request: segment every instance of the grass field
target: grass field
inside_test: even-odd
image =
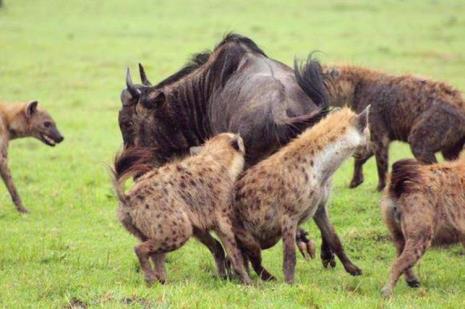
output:
[[[65,137],[65,142],[52,149],[34,140],[14,141],[10,148],[10,167],[25,204],[32,213],[21,216],[15,211],[4,185],[0,185],[0,305],[7,308],[80,306],[99,307],[290,307],[377,307],[410,308],[464,307],[465,274],[464,249],[458,246],[428,252],[417,269],[423,286],[416,290],[409,289],[403,281],[399,282],[394,299],[382,300],[379,293],[395,253],[379,214],[380,193],[375,192],[376,180],[373,159],[366,166],[366,182],[356,190],[347,189],[352,169],[349,161],[336,173],[331,204],[331,216],[350,256],[365,271],[361,277],[352,277],[345,273],[339,262],[334,270],[323,269],[318,258],[308,263],[298,256],[295,286],[283,284],[281,243],[264,253],[264,263],[279,279],[274,283],[262,283],[254,276],[254,285],[250,287],[216,279],[212,258],[206,249],[194,241],[168,257],[168,285],[147,288],[138,270],[133,248],[135,241],[117,222],[115,213],[116,205],[106,167],[122,144],[117,122],[120,91],[124,84],[125,66],[135,69],[138,61],[145,63],[151,80],[158,80],[177,70],[191,54],[214,46],[227,31],[235,31],[251,37],[272,57],[291,64],[295,56],[304,57],[312,50],[320,50],[319,58],[326,63],[350,63],[373,67],[396,73],[412,72],[448,82],[465,91],[465,1],[271,1],[267,0],[249,1],[179,1],[5,0],[0,12],[0,99],[6,101],[39,100],[54,116]],[[391,161],[411,156],[406,145],[394,144],[391,148]],[[305,224],[319,244],[320,239],[314,224]]]

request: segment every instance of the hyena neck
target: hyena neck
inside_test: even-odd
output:
[[[5,125],[10,140],[18,138],[28,137],[32,135],[30,131],[29,126],[22,110],[24,109],[15,109],[10,109],[11,112],[7,114],[1,114],[2,121]]]
[[[334,136],[335,132],[330,132],[327,134],[333,136],[313,136],[306,141],[307,147],[303,146],[297,147],[293,151],[286,154],[289,157],[297,161],[297,163],[293,163],[297,168],[306,170],[308,174],[313,174],[318,181],[318,182],[323,183],[327,182],[344,161],[354,153],[357,145],[360,141],[361,136],[357,133],[355,128],[350,128],[341,135],[337,136]]]

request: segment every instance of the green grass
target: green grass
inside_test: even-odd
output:
[[[248,287],[215,279],[213,261],[206,249],[194,241],[168,257],[168,285],[146,288],[132,249],[136,242],[117,222],[115,213],[116,205],[106,168],[121,144],[117,121],[119,94],[124,82],[124,70],[128,65],[135,69],[138,61],[145,63],[151,80],[159,80],[178,69],[192,53],[213,47],[226,32],[233,30],[251,36],[270,56],[291,64],[294,56],[305,57],[311,50],[321,50],[320,59],[326,63],[350,63],[373,67],[396,73],[411,72],[447,81],[461,90],[465,90],[465,1],[455,1],[258,1],[97,1],[7,0],[0,12],[0,96],[3,101],[39,100],[54,116],[66,138],[64,143],[53,149],[32,140],[14,141],[10,148],[10,165],[18,188],[31,214],[25,216],[17,214],[4,187],[0,184],[0,307],[58,307],[81,303],[90,306],[116,307],[129,305],[137,307],[221,307],[225,306],[284,307],[464,307],[465,273],[462,247],[454,246],[447,250],[430,250],[417,269],[423,286],[418,290],[408,289],[402,279],[392,300],[384,301],[379,294],[394,256],[394,248],[386,238],[387,232],[380,218],[374,161],[366,165],[366,182],[356,190],[346,189],[352,170],[350,161],[336,173],[331,204],[331,217],[353,261],[364,269],[364,275],[355,278],[345,273],[340,264],[333,270],[323,269],[318,258],[308,263],[298,257],[295,286],[284,285],[281,268],[282,252],[280,244],[264,253],[264,263],[278,278],[277,283],[262,283],[254,276],[254,286]],[[411,156],[406,145],[394,144],[391,148],[391,161]],[[312,222],[305,224],[319,244],[319,233]]]

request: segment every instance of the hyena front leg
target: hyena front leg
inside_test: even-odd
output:
[[[359,267],[352,263],[348,256],[346,254],[338,236],[337,235],[334,228],[328,218],[326,206],[323,203],[318,209],[314,216],[314,220],[320,230],[322,237],[327,244],[331,251],[335,253],[338,257],[347,272],[354,276],[361,275],[362,271]]]
[[[8,168],[7,156],[2,153],[0,155],[0,174],[10,194],[12,200],[16,207],[17,211],[23,213],[27,213],[28,211],[23,205],[21,198],[17,190],[12,177],[11,174],[9,167]]]
[[[285,280],[288,284],[292,284],[294,282],[294,278],[296,262],[296,250],[295,241],[297,226],[297,222],[289,217],[283,217],[281,225],[281,229],[283,240],[283,268],[284,272]]]
[[[382,191],[386,184],[386,180],[388,169],[388,155],[389,145],[390,141],[388,136],[384,134],[379,136],[372,134],[372,140],[374,144],[374,151],[376,159],[377,168],[378,176],[378,183],[377,190]]]
[[[367,146],[367,148],[357,152],[354,156],[354,172],[353,177],[349,186],[351,188],[355,188],[362,184],[364,180],[363,170],[363,166],[374,154],[372,148]]]
[[[227,278],[226,271],[226,262],[224,250],[219,241],[218,241],[209,234],[209,232],[198,230],[200,229],[194,229],[194,236],[203,244],[207,247],[212,254],[214,258],[219,276],[222,278]]]

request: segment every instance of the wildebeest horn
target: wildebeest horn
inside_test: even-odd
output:
[[[147,86],[151,86],[151,84],[146,75],[143,65],[140,63],[139,62],[139,67],[140,77],[143,85]]]
[[[126,82],[127,88],[130,93],[134,98],[138,98],[140,95],[140,90],[135,87],[132,81],[132,80],[129,67],[128,69],[127,67]]]

